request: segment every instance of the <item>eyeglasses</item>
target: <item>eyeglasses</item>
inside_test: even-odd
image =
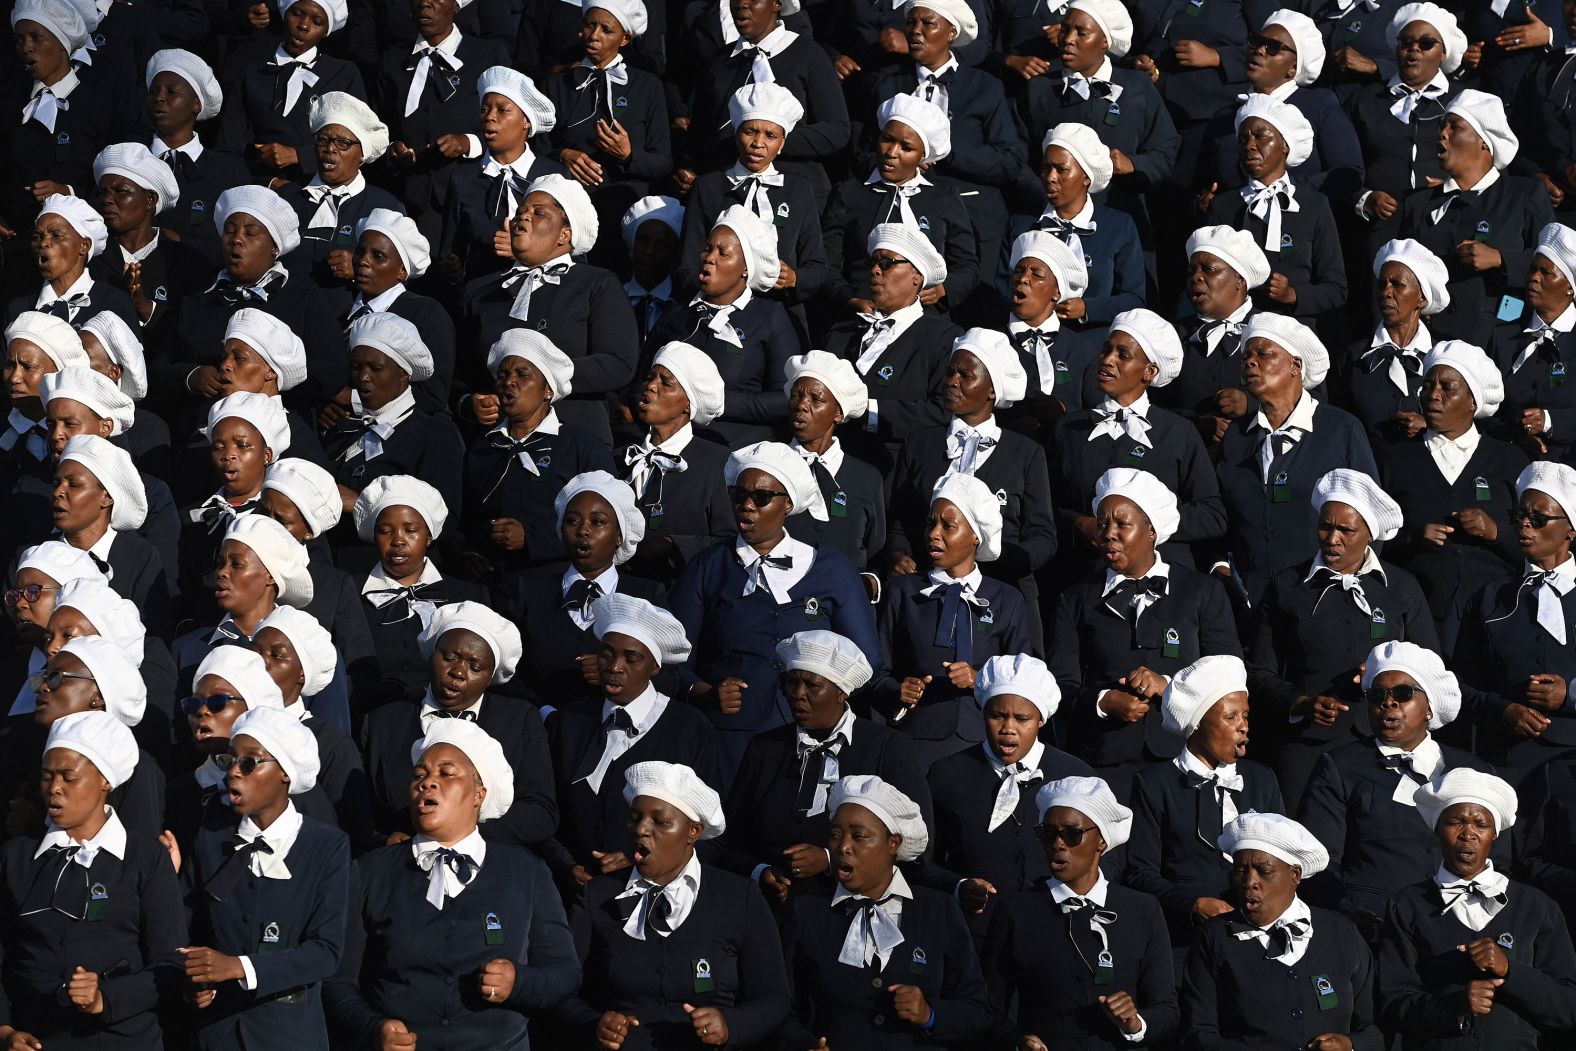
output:
[[[37,603],[45,591],[60,590],[60,585],[49,585],[33,583],[20,588],[7,589],[3,596],[6,605],[14,607],[23,599],[30,603]]]
[[[1535,529],[1543,529],[1554,521],[1570,519],[1565,515],[1550,515],[1538,512],[1528,511],[1518,508],[1512,508],[1509,513],[1509,518],[1512,525],[1518,525],[1524,521],[1528,523]]]
[[[1042,824],[1035,827],[1042,842],[1048,845],[1058,840],[1064,845],[1070,848],[1075,848],[1080,845],[1087,833],[1097,830],[1093,827],[1068,826],[1059,828],[1053,828]]]
[[[1436,37],[1427,36],[1421,37],[1409,37],[1403,36],[1396,39],[1396,47],[1398,51],[1414,49],[1423,52],[1428,52],[1441,44],[1441,40]]]
[[[189,696],[181,701],[181,710],[185,715],[192,716],[200,714],[205,708],[210,712],[217,714],[223,711],[231,702],[245,699],[239,696],[221,693],[205,697]]]
[[[1409,684],[1400,684],[1393,687],[1371,686],[1364,693],[1365,700],[1371,705],[1382,705],[1388,700],[1392,698],[1399,704],[1406,704],[1415,699],[1425,699],[1424,691],[1419,687]]]
[[[215,757],[216,762],[225,772],[236,768],[244,777],[252,774],[260,764],[279,762],[271,757],[243,756],[236,756],[228,754],[222,754]]]
[[[1263,50],[1269,57],[1277,57],[1283,52],[1288,52],[1294,55],[1298,52],[1294,46],[1262,35],[1251,35],[1248,41],[1250,51]]]
[[[738,505],[747,501],[751,503],[758,509],[765,509],[776,497],[787,497],[789,493],[782,491],[776,491],[763,488],[747,489],[737,486],[728,486],[728,494],[733,504]]]
[[[73,680],[96,681],[91,674],[71,673],[59,670],[50,670],[36,673],[29,676],[28,682],[34,692],[52,692],[59,689],[67,680]]]
[[[326,148],[331,147],[338,152],[344,153],[361,145],[357,140],[343,137],[334,136],[323,133],[318,133],[314,140],[318,146]]]
[[[909,260],[896,256],[887,256],[885,257],[872,257],[872,265],[885,272],[895,266],[909,264]]]

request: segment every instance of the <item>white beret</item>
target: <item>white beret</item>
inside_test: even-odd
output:
[[[237,738],[248,736],[274,758],[288,779],[288,795],[300,795],[315,787],[320,770],[320,755],[316,737],[295,714],[281,709],[266,708],[248,709],[236,719],[231,730],[231,751]]]
[[[1027,391],[1027,374],[1017,351],[1009,337],[999,331],[983,328],[970,328],[955,339],[952,346],[953,356],[962,351],[972,353],[983,365],[990,377],[995,396],[994,403],[996,407],[1006,407],[1023,400]]]
[[[621,220],[621,232],[627,248],[632,253],[636,235],[643,224],[649,221],[659,221],[676,235],[681,237],[685,211],[684,205],[674,197],[652,195],[638,199],[624,214]]]
[[[146,685],[139,670],[139,662],[134,662],[120,643],[101,634],[94,636],[78,636],[67,641],[60,651],[73,655],[87,667],[105,703],[105,710],[127,727],[137,727],[145,714],[147,703]]]
[[[958,33],[952,45],[954,49],[965,47],[978,38],[979,28],[976,15],[966,0],[908,0],[903,6],[905,13],[917,8],[924,8],[940,15],[953,25]]]
[[[1400,7],[1392,18],[1386,30],[1386,41],[1389,49],[1394,50],[1401,33],[1407,26],[1415,22],[1423,22],[1433,27],[1442,39],[1444,54],[1441,70],[1447,75],[1455,73],[1459,69],[1469,45],[1466,36],[1460,29],[1455,15],[1434,3],[1407,3]]]
[[[433,746],[447,744],[461,751],[471,762],[486,793],[478,817],[479,823],[503,817],[513,805],[515,793],[514,773],[499,742],[475,723],[460,719],[432,719],[424,737],[412,744],[411,763],[416,765]]]
[[[345,0],[313,0],[323,9],[329,24],[328,34],[332,34],[345,26],[348,20],[348,7]],[[278,0],[279,8],[281,16],[299,0]]]
[[[1107,40],[1106,53],[1115,58],[1125,57],[1131,47],[1134,33],[1134,25],[1125,5],[1117,0],[1073,0],[1067,9],[1081,11],[1095,21]]]
[[[249,547],[263,564],[275,583],[278,593],[277,604],[304,607],[313,600],[314,584],[309,571],[307,550],[279,523],[262,515],[248,514],[240,517],[231,523],[224,536],[224,542],[235,541]]]
[[[66,221],[78,235],[90,243],[88,259],[96,258],[107,247],[108,231],[103,219],[95,209],[85,201],[73,195],[51,194],[41,206],[38,218],[51,214],[58,215]]]
[[[588,194],[578,181],[555,174],[547,174],[533,181],[527,188],[527,196],[539,192],[552,197],[564,212],[571,231],[571,255],[584,256],[596,243],[599,231],[599,222],[597,214]]]
[[[207,419],[207,431],[211,436],[219,423],[228,418],[237,418],[246,422],[257,431],[267,448],[278,458],[290,447],[290,431],[288,419],[282,402],[278,397],[241,391],[220,399],[211,405]]]
[[[223,92],[210,67],[201,58],[189,51],[178,49],[165,49],[156,52],[149,58],[145,78],[145,87],[151,88],[156,77],[161,73],[168,72],[176,75],[186,82],[198,97],[200,105],[199,119],[204,120],[217,116],[223,106]]]
[[[1036,811],[1042,821],[1049,810],[1056,807],[1065,807],[1082,814],[1095,824],[1106,844],[1107,851],[1115,850],[1128,840],[1134,815],[1130,809],[1119,803],[1109,786],[1102,778],[1089,776],[1072,776],[1049,782],[1040,788],[1035,796]]]
[[[77,332],[69,323],[53,315],[29,309],[19,314],[4,331],[7,347],[18,338],[33,343],[52,361],[57,369],[72,367],[90,368],[91,364]]]
[[[1347,468],[1336,468],[1323,475],[1315,486],[1309,502],[1316,512],[1320,512],[1325,504],[1333,501],[1349,505],[1361,516],[1374,540],[1383,542],[1392,539],[1403,524],[1404,516],[1401,508],[1367,473]]]
[[[80,10],[74,4],[58,0],[20,0],[13,9],[10,22],[13,28],[23,20],[31,21],[41,26],[57,39],[69,56],[85,45],[89,38],[89,29]]]
[[[794,385],[802,377],[814,378],[824,385],[836,401],[845,419],[856,419],[864,414],[869,403],[868,387],[852,363],[822,350],[811,350],[804,354],[790,357],[785,365],[784,393],[791,396]]]
[[[1576,514],[1576,470],[1565,464],[1550,461],[1532,461],[1523,470],[1515,481],[1518,500],[1529,490],[1541,492],[1553,499],[1567,515]]]
[[[314,135],[328,125],[339,125],[351,132],[361,145],[364,165],[377,161],[390,146],[390,129],[368,105],[353,95],[343,91],[332,91],[316,97],[311,103],[308,115],[309,126]]]
[[[1483,349],[1460,340],[1444,340],[1435,343],[1423,360],[1423,373],[1425,377],[1435,366],[1444,365],[1457,371],[1470,388],[1476,404],[1475,418],[1493,417],[1505,398],[1503,376],[1499,368]]]
[[[627,594],[615,592],[601,595],[592,606],[593,630],[599,640],[611,633],[625,635],[641,643],[660,666],[671,667],[682,663],[691,654],[691,646],[682,624],[672,614],[648,601]]]
[[[1156,366],[1158,374],[1151,384],[1154,388],[1164,387],[1178,377],[1183,363],[1183,348],[1174,326],[1154,312],[1145,308],[1134,308],[1117,314],[1111,323],[1110,332],[1125,332],[1136,341],[1150,362]]]
[[[1330,366],[1329,353],[1312,329],[1287,316],[1265,311],[1253,313],[1240,339],[1244,348],[1252,339],[1263,338],[1278,346],[1300,361],[1302,366],[1302,384],[1305,390],[1318,386],[1327,376]]]
[[[741,474],[750,469],[759,469],[778,481],[789,495],[792,505],[790,515],[808,512],[813,520],[828,521],[828,514],[823,495],[808,466],[802,457],[787,444],[779,442],[763,441],[735,450],[725,464],[725,484],[733,487]]]
[[[481,72],[477,85],[478,97],[483,98],[489,94],[497,94],[509,100],[524,113],[530,124],[529,137],[551,132],[557,124],[556,114],[553,104],[536,86],[530,77],[508,66],[498,65]]]
[[[1004,694],[1022,697],[1038,710],[1043,721],[1048,722],[1059,708],[1061,697],[1060,687],[1042,659],[1027,654],[993,656],[985,661],[975,679],[974,696],[976,703],[983,709],[991,698]]]
[[[26,548],[20,554],[16,571],[32,569],[41,573],[62,587],[73,580],[85,579],[107,584],[108,579],[88,552],[73,547],[61,540],[51,540]]]
[[[90,710],[66,715],[51,723],[43,754],[58,748],[76,752],[91,762],[113,790],[126,783],[134,773],[140,753],[131,730],[107,711]]]
[[[119,388],[134,401],[141,400],[148,392],[148,377],[144,350],[140,336],[118,315],[108,310],[97,313],[81,326],[80,332],[94,335],[108,356],[121,370]]]
[[[446,522],[448,509],[442,495],[430,484],[414,476],[406,475],[385,475],[374,479],[361,490],[353,508],[353,519],[358,537],[368,543],[373,543],[377,521],[382,512],[390,507],[405,506],[417,512],[423,520],[433,540],[440,536]]]
[[[1431,316],[1444,310],[1451,303],[1448,288],[1449,275],[1445,263],[1424,245],[1414,239],[1395,239],[1387,242],[1380,248],[1374,259],[1373,276],[1378,279],[1385,264],[1395,262],[1407,268],[1417,281],[1425,303],[1420,313],[1424,316]]]
[[[146,631],[138,608],[134,602],[119,595],[103,579],[80,578],[64,584],[58,594],[55,609],[70,608],[79,612],[97,631],[99,635],[117,646],[134,668],[140,668],[145,656]]]
[[[434,373],[433,357],[416,326],[404,318],[387,311],[380,311],[363,315],[351,324],[346,336],[347,346],[352,349],[364,346],[380,351],[408,374],[414,383],[429,379]]]
[[[1311,123],[1295,106],[1263,94],[1254,93],[1236,111],[1233,129],[1239,129],[1247,119],[1256,118],[1263,120],[1276,130],[1288,146],[1287,167],[1293,168],[1305,162],[1311,155],[1314,142],[1314,133]]]
[[[873,670],[862,650],[851,640],[835,632],[826,630],[800,631],[777,643],[775,653],[786,671],[808,671],[826,679],[847,697],[872,680]]]
[[[61,462],[70,461],[78,462],[91,472],[112,499],[110,525],[115,531],[128,532],[140,529],[147,519],[148,507],[145,485],[128,452],[106,439],[97,435],[79,434],[68,439],[60,457]]]
[[[775,285],[781,270],[775,228],[763,220],[750,208],[735,204],[726,208],[713,224],[712,229],[727,228],[734,232],[745,255],[748,283],[751,290],[757,293],[769,292]]]
[[[301,339],[287,323],[257,308],[247,307],[237,311],[230,317],[224,336],[226,340],[235,339],[245,344],[266,361],[277,375],[280,392],[292,389],[307,379],[307,357],[305,345]]]
[[[1329,864],[1329,856],[1323,845],[1301,823],[1279,814],[1250,812],[1238,817],[1226,826],[1218,842],[1223,851],[1232,855],[1245,850],[1259,850],[1299,869],[1301,878],[1306,879],[1322,871]]]
[[[1420,787],[1414,796],[1420,817],[1434,830],[1447,808],[1459,803],[1475,803],[1487,809],[1494,818],[1496,835],[1501,835],[1514,825],[1518,810],[1518,797],[1515,789],[1502,778],[1466,767],[1456,767],[1446,771],[1430,785]]]
[[[112,422],[111,435],[119,435],[130,429],[135,419],[135,405],[113,380],[87,367],[77,366],[59,369],[40,378],[40,398],[46,409],[51,400],[62,399],[76,401],[90,409],[96,415]]]
[[[607,471],[597,470],[578,474],[570,479],[555,497],[554,506],[557,527],[561,532],[567,507],[580,493],[591,492],[597,494],[611,507],[619,523],[620,542],[613,559],[614,565],[620,565],[632,558],[646,533],[646,515],[637,503],[636,496],[628,483],[618,479]]]
[[[1090,179],[1089,194],[1098,194],[1108,188],[1114,172],[1109,149],[1093,129],[1084,124],[1068,122],[1055,125],[1048,130],[1042,140],[1041,150],[1042,154],[1054,146],[1063,149],[1069,153]]]
[[[1058,288],[1058,303],[1081,297],[1088,287],[1088,272],[1083,258],[1058,237],[1049,231],[1031,230],[1017,236],[1012,246],[1010,265],[1014,269],[1022,259],[1032,257],[1040,260],[1048,266],[1056,280]]]
[[[325,468],[308,460],[297,458],[278,459],[266,469],[263,489],[278,491],[292,502],[305,521],[312,537],[323,536],[338,524],[343,511],[343,504],[336,480]]]
[[[877,250],[886,249],[908,261],[921,275],[923,289],[943,284],[949,275],[944,258],[925,234],[906,223],[882,223],[873,226],[867,240],[867,251],[873,256]]]
[[[687,343],[675,341],[664,345],[653,358],[652,367],[662,366],[669,371],[688,396],[692,425],[705,426],[721,415],[725,407],[726,387],[715,363],[705,352]]]
[[[920,809],[908,796],[875,774],[843,776],[831,789],[828,811],[834,815],[845,804],[856,804],[870,811],[886,828],[888,833],[903,837],[895,859],[900,862],[914,860],[923,853],[929,842],[929,834]]]
[[[1257,240],[1251,233],[1223,225],[1201,227],[1191,234],[1185,247],[1188,259],[1201,252],[1214,256],[1241,276],[1249,289],[1258,287],[1269,279],[1271,268],[1265,255]]]
[[[1505,113],[1503,102],[1496,95],[1469,88],[1461,91],[1446,107],[1446,113],[1458,115],[1471,126],[1490,151],[1494,169],[1504,169],[1515,157],[1519,147],[1519,140],[1511,128]]]
[[[662,800],[677,808],[690,820],[702,825],[701,839],[711,839],[721,834],[727,824],[719,795],[688,766],[660,761],[649,760],[631,765],[626,772],[623,796],[628,805],[641,796]]]
[[[103,149],[94,160],[93,171],[95,184],[109,174],[120,175],[155,195],[155,213],[174,207],[179,201],[179,186],[170,166],[159,158],[145,145],[139,142],[125,142],[110,145]]]
[[[270,236],[276,249],[276,257],[287,255],[300,245],[299,220],[293,208],[276,193],[260,185],[243,184],[225,190],[218,199],[215,211],[215,226],[222,238],[226,222],[231,216],[241,214],[248,215],[262,225]]]
[[[443,635],[453,630],[466,630],[474,633],[485,641],[494,657],[495,668],[491,681],[495,685],[508,682],[514,675],[522,654],[521,635],[517,627],[483,603],[475,601],[463,601],[442,606],[435,611],[428,626],[417,639],[423,657],[430,657]]]
[[[531,329],[513,328],[504,331],[488,351],[487,370],[496,378],[504,358],[515,357],[527,361],[543,375],[553,404],[573,392],[574,362],[546,336]]]
[[[1164,692],[1161,699],[1163,728],[1168,732],[1187,739],[1195,733],[1213,706],[1227,695],[1248,690],[1245,664],[1239,656],[1223,654],[1202,657],[1177,673]]]
[[[199,664],[192,678],[194,691],[200,688],[203,678],[210,676],[219,678],[234,688],[249,710],[267,708],[284,709],[283,693],[268,673],[266,664],[260,655],[250,649],[233,645],[220,645],[209,650]]]
[[[1556,222],[1551,222],[1543,227],[1539,234],[1535,254],[1548,258],[1562,274],[1567,282],[1576,285],[1576,239],[1576,230]]]
[[[1294,10],[1282,8],[1272,12],[1263,25],[1262,30],[1276,25],[1286,30],[1292,38],[1296,56],[1295,84],[1304,87],[1314,84],[1323,69],[1326,57],[1326,48],[1322,34],[1313,20],[1305,14]]]
[[[877,108],[878,127],[884,129],[889,122],[897,121],[912,129],[919,137],[924,148],[923,163],[932,164],[949,157],[951,150],[951,123],[947,113],[939,106],[910,94],[898,94],[888,99]]]
[[[930,503],[945,499],[956,507],[970,526],[979,542],[975,556],[977,562],[989,562],[999,557],[1001,550],[1002,516],[1001,505],[986,483],[973,476],[959,473],[950,473],[942,476],[933,489]]]
[[[1379,675],[1391,671],[1405,672],[1426,694],[1431,712],[1428,724],[1429,730],[1437,730],[1453,721],[1459,713],[1462,703],[1461,690],[1456,676],[1447,669],[1441,657],[1432,650],[1411,642],[1391,641],[1379,644],[1370,651],[1363,666],[1362,687],[1365,691],[1372,686]]]
[[[750,83],[736,90],[730,98],[728,104],[731,124],[736,131],[747,121],[762,120],[778,125],[782,130],[785,137],[792,132],[804,115],[803,106],[791,91],[775,83]]]
[[[257,633],[266,628],[273,628],[285,636],[294,650],[303,670],[305,680],[300,695],[308,698],[316,696],[332,682],[337,669],[339,657],[331,635],[315,617],[301,609],[284,605],[276,605],[275,609],[257,625]]]
[[[1115,467],[1105,471],[1097,481],[1091,506],[1092,514],[1098,517],[1100,505],[1110,496],[1123,497],[1133,502],[1144,512],[1155,532],[1157,545],[1165,543],[1174,535],[1180,523],[1178,502],[1174,493],[1155,474],[1135,468]]]
[[[356,234],[358,242],[366,232],[377,232],[387,237],[400,256],[410,279],[418,278],[427,271],[431,260],[430,243],[421,233],[414,220],[403,214],[392,209],[376,208],[356,224]]]
[[[648,25],[648,16],[646,8],[642,0],[581,0],[582,14],[599,7],[613,16],[627,33],[634,37],[639,37],[645,33]]]

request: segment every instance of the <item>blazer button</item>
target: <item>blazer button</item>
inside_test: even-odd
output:
[[[1304,1013],[1302,1009],[1299,1008],[1292,1010],[1291,1015],[1293,1019],[1301,1019]]]
[[[880,1026],[884,1025],[885,1020],[883,1015],[877,1014],[873,1019],[875,1025]]]
[[[1288,978],[1294,980],[1298,978],[1298,972],[1294,969],[1288,969]]]
[[[871,979],[871,986],[878,989],[882,987],[882,980],[879,976]]]

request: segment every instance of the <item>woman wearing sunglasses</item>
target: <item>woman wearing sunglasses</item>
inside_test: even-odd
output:
[[[1564,389],[1566,371],[1576,369],[1576,289],[1576,229],[1552,222],[1540,232],[1526,278],[1527,309],[1496,327],[1488,349],[1505,379],[1505,398],[1497,416],[1534,457],[1569,460],[1576,440],[1564,432],[1563,423],[1576,407],[1576,398]]]
[[[854,564],[836,550],[796,540],[784,526],[790,516],[805,513],[820,521],[829,516],[822,492],[803,458],[785,443],[762,442],[732,453],[725,470],[737,533],[734,543],[718,543],[688,562],[670,594],[669,608],[682,624],[695,649],[687,668],[687,699],[705,709],[717,730],[724,781],[729,784],[752,735],[792,721],[790,708],[781,691],[775,646],[798,631],[825,628],[855,641],[874,669],[884,664],[867,591]]]
[[[49,623],[61,589],[73,580],[88,579],[108,586],[108,579],[87,553],[57,539],[22,550],[3,596],[6,615],[18,646],[8,657],[5,683],[19,685],[5,714],[26,716],[34,710],[34,692],[28,678],[43,669],[48,658]]]
[[[1161,699],[1164,730],[1185,740],[1185,746],[1175,760],[1143,769],[1133,781],[1132,803],[1135,818],[1127,850],[1126,882],[1160,899],[1178,958],[1194,939],[1196,925],[1230,912],[1231,864],[1215,841],[1240,813],[1283,813],[1282,797],[1272,769],[1245,758],[1248,743],[1249,701],[1246,668],[1239,657],[1228,655],[1205,656],[1173,675]]]
[[[1069,1044],[1091,1048],[1119,1048],[1140,1044],[1163,1046],[1180,1022],[1173,968],[1159,903],[1151,896],[1110,880],[1101,869],[1102,858],[1127,842],[1134,812],[1119,803],[1107,783],[1095,777],[1065,776],[1038,787],[1031,809],[1039,818],[1026,830],[1038,838],[1046,876],[1009,902],[1002,902],[986,943],[982,963],[995,1008],[1004,1016],[1017,993],[1017,1015],[999,1018],[992,1034],[1001,1044],[1033,1051]]]
[[[43,746],[40,787],[48,805],[48,825],[10,842],[0,861],[0,905],[8,918],[0,943],[3,956],[0,1038],[14,1048],[102,1048],[106,1051],[142,1051],[163,1046],[160,1018],[173,1018],[180,1009],[180,946],[187,944],[187,924],[175,873],[165,849],[149,835],[130,829],[111,802],[112,793],[127,783],[141,763],[131,730],[105,711],[83,711],[55,721]]]
[[[1537,768],[1576,752],[1576,708],[1570,701],[1569,685],[1576,677],[1576,650],[1571,646],[1570,625],[1576,622],[1576,561],[1571,552],[1576,533],[1568,508],[1576,509],[1576,468],[1537,460],[1525,468],[1516,481],[1517,503],[1509,515],[1525,563],[1521,575],[1508,575],[1482,589],[1462,625],[1454,651],[1456,672],[1467,686],[1462,714],[1477,726],[1476,752],[1518,788]]]
[[[1330,856],[1330,868],[1309,887],[1315,900],[1348,914],[1371,944],[1376,942],[1390,900],[1405,887],[1429,878],[1440,863],[1440,845],[1419,817],[1419,789],[1458,767],[1491,773],[1491,766],[1468,751],[1439,743],[1433,735],[1453,721],[1461,708],[1461,688],[1438,654],[1412,642],[1390,641],[1375,646],[1363,664],[1362,691],[1372,735],[1352,740],[1319,756],[1298,810],[1298,820],[1324,845]]]
[[[285,1040],[303,1048],[328,1046],[320,984],[336,972],[344,949],[351,882],[351,849],[344,832],[295,806],[312,789],[319,775],[318,744],[307,726],[285,710],[261,707],[236,719],[228,752],[219,759],[226,772],[223,794],[232,817],[204,825],[183,867],[182,879],[190,888],[190,944],[182,949],[186,997],[194,1006],[195,1045],[204,1051]]]

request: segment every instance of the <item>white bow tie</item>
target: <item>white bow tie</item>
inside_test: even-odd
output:
[[[1020,800],[1020,788],[1042,778],[1044,773],[1038,768],[1027,768],[1022,761],[1001,767],[995,771],[1001,780],[997,791],[987,829],[992,833],[1013,815]]]
[[[315,85],[319,78],[309,65],[297,59],[288,59],[281,61],[276,57],[272,63],[279,71],[288,66],[292,67],[287,84],[282,115],[288,116],[296,105],[305,87]]]
[[[855,967],[864,968],[879,960],[887,960],[891,952],[904,942],[904,938],[900,923],[887,911],[893,895],[889,895],[878,902],[861,896],[845,899],[845,907],[858,906],[852,918],[838,957],[839,962]]]
[[[1508,877],[1489,867],[1472,879],[1455,878],[1439,884],[1441,898],[1444,903],[1444,912],[1451,913],[1464,925],[1473,931],[1482,930],[1507,903]]]
[[[1242,188],[1241,193],[1251,214],[1265,221],[1266,225],[1264,248],[1268,251],[1280,253],[1282,244],[1282,212],[1296,212],[1301,209],[1294,195],[1294,186],[1288,178],[1283,176],[1268,186],[1253,181]]]
[[[513,266],[505,275],[501,286],[507,289],[513,282],[520,281],[520,287],[511,306],[509,316],[517,320],[529,320],[531,298],[535,290],[545,285],[560,285],[562,276],[569,271],[569,263],[554,263],[538,267]]]
[[[1388,111],[1403,124],[1408,124],[1415,108],[1422,100],[1440,98],[1447,89],[1432,84],[1426,85],[1421,89],[1414,91],[1402,83],[1391,89],[1395,99]]]
[[[69,109],[69,102],[64,99],[59,99],[49,87],[43,87],[31,97],[22,110],[22,124],[35,119],[50,132],[54,132],[58,113]]]
[[[978,466],[981,452],[988,453],[998,442],[998,438],[986,436],[976,429],[964,425],[949,431],[947,438],[947,455],[950,462],[949,471],[959,474],[973,475]]]
[[[1148,436],[1152,423],[1133,409],[1119,406],[1103,405],[1093,411],[1096,422],[1087,440],[1092,441],[1100,437],[1107,436],[1116,439],[1125,436],[1146,447],[1154,448]]]

